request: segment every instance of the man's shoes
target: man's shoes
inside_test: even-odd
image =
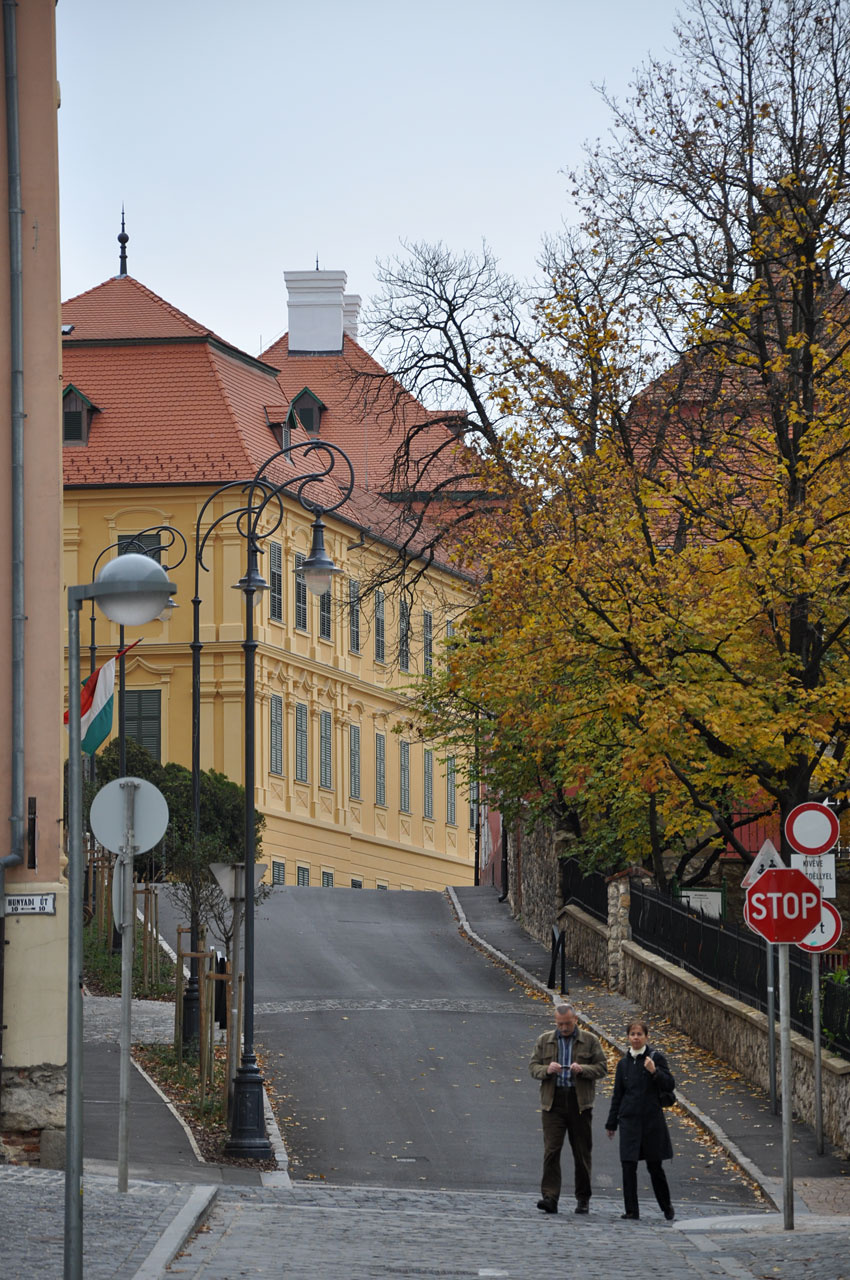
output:
[[[589,1202],[586,1200],[577,1200],[575,1211],[576,1214],[589,1214]]]
[[[675,1218],[675,1211],[672,1206],[671,1206],[664,1211],[664,1216],[667,1221],[673,1221]]]
[[[537,1203],[537,1208],[542,1211],[549,1214],[556,1214],[558,1211],[558,1203],[554,1198],[547,1196],[543,1196]]]
[[[639,1220],[639,1213],[633,1212],[626,1212],[621,1215],[621,1220]]]

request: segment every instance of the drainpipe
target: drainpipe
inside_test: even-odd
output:
[[[24,426],[23,355],[22,211],[20,147],[18,104],[16,29],[16,0],[3,0],[3,26],[8,177],[10,321],[11,427],[12,660],[11,665],[12,702],[11,745],[11,851],[0,859],[0,1090],[2,1086],[3,1049],[3,993],[5,981],[5,871],[7,867],[21,865],[24,860],[25,807],[24,742],[24,613],[23,430]]]

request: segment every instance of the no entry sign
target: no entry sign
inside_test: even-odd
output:
[[[823,854],[834,847],[839,837],[839,823],[834,811],[827,806],[816,802],[806,802],[795,807],[788,815],[785,822],[785,835],[789,844],[796,852],[810,856]]]
[[[772,943],[793,943],[801,941],[820,923],[822,912],[822,903],[820,889],[801,872],[792,868],[767,870],[747,892],[744,916],[749,927]]]

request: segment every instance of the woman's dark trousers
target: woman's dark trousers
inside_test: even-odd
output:
[[[624,1205],[626,1213],[638,1215],[639,1211],[637,1184],[637,1161],[622,1161]],[[661,1210],[665,1213],[671,1209],[671,1200],[668,1182],[661,1161],[647,1161],[647,1167],[656,1199]]]

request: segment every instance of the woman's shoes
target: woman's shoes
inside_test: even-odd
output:
[[[621,1220],[639,1220],[639,1213],[633,1212],[626,1212],[621,1215]]]
[[[673,1221],[675,1218],[675,1211],[672,1206],[664,1210],[664,1216],[667,1221]]]

